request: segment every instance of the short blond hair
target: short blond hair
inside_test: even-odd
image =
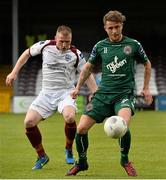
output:
[[[104,18],[103,16],[103,22],[105,25],[106,21],[120,22],[123,23],[126,19],[126,17],[120,12],[116,10],[112,10],[105,14]]]
[[[67,35],[72,34],[72,32],[71,28],[65,25],[62,25],[58,27],[56,33],[63,33],[63,35]]]

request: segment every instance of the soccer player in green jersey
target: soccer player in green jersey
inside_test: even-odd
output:
[[[153,100],[149,90],[149,84],[151,72],[151,64],[142,46],[137,40],[127,37],[122,34],[123,23],[126,19],[122,13],[118,11],[110,11],[103,17],[104,28],[108,35],[108,38],[100,41],[94,46],[89,59],[82,70],[80,74],[79,79],[77,85],[75,89],[71,95],[74,98],[76,98],[81,87],[91,73],[93,68],[100,57],[102,65],[102,76],[100,84],[97,91],[94,95],[91,101],[87,106],[85,113],[81,117],[80,121],[77,127],[76,142],[76,146],[78,153],[79,158],[77,163],[68,171],[66,175],[76,175],[79,171],[83,171],[88,169],[87,155],[88,143],[88,130],[96,123],[102,123],[106,117],[109,117],[113,115],[117,115],[123,117],[129,127],[131,117],[134,113],[135,99],[134,89],[135,87],[134,72],[136,60],[139,58],[144,64],[145,69],[144,80],[144,85],[141,93],[144,97],[147,104],[151,104]],[[121,165],[129,176],[137,176],[136,170],[134,168],[128,157],[131,141],[131,136],[129,128],[126,133],[119,141],[121,152],[121,156],[120,163]]]

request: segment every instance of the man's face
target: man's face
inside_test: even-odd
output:
[[[106,21],[104,28],[107,33],[109,37],[110,41],[117,42],[121,40],[122,35],[123,23],[120,22]]]
[[[72,39],[72,35],[70,34],[57,33],[55,38],[56,42],[56,45],[58,49],[62,51],[66,51],[66,50],[70,49]]]

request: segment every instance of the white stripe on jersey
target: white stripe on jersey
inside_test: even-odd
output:
[[[76,70],[74,66],[76,62],[77,58],[76,56],[70,49],[64,52],[61,51],[57,49],[56,45],[53,45],[49,44],[51,40],[47,40],[45,41],[41,41],[37,43],[30,47],[30,52],[31,56],[35,56],[42,53],[43,64],[42,65],[42,77],[43,75],[42,88],[44,90],[53,91],[63,89],[75,88],[74,87],[76,80]],[[79,62],[77,67],[77,71],[80,72],[82,68],[82,67],[85,63],[86,62],[84,57],[80,55],[82,54],[81,53],[77,48],[77,52],[79,57]]]

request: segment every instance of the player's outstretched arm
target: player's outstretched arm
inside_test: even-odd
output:
[[[98,87],[97,85],[93,74],[90,74],[86,81],[86,83],[88,87],[92,94],[96,92]]]
[[[16,64],[11,73],[8,74],[6,78],[6,84],[7,86],[11,86],[13,81],[16,79],[19,72],[21,68],[26,62],[29,58],[30,57],[29,50],[30,49],[26,49],[21,55],[18,60]]]
[[[87,84],[90,86],[89,84],[89,80],[86,79],[90,78],[89,77],[89,75],[91,80],[91,78],[94,79],[92,78],[94,77],[90,76],[92,68],[92,64],[88,62],[83,66],[83,67],[80,73],[77,83],[76,87],[71,93],[71,97],[74,99],[76,99],[79,92],[82,86],[85,82],[87,80]],[[89,90],[92,90],[93,93],[96,89],[95,88],[95,84],[94,87],[92,87],[93,85],[91,87],[88,88],[92,88]]]

